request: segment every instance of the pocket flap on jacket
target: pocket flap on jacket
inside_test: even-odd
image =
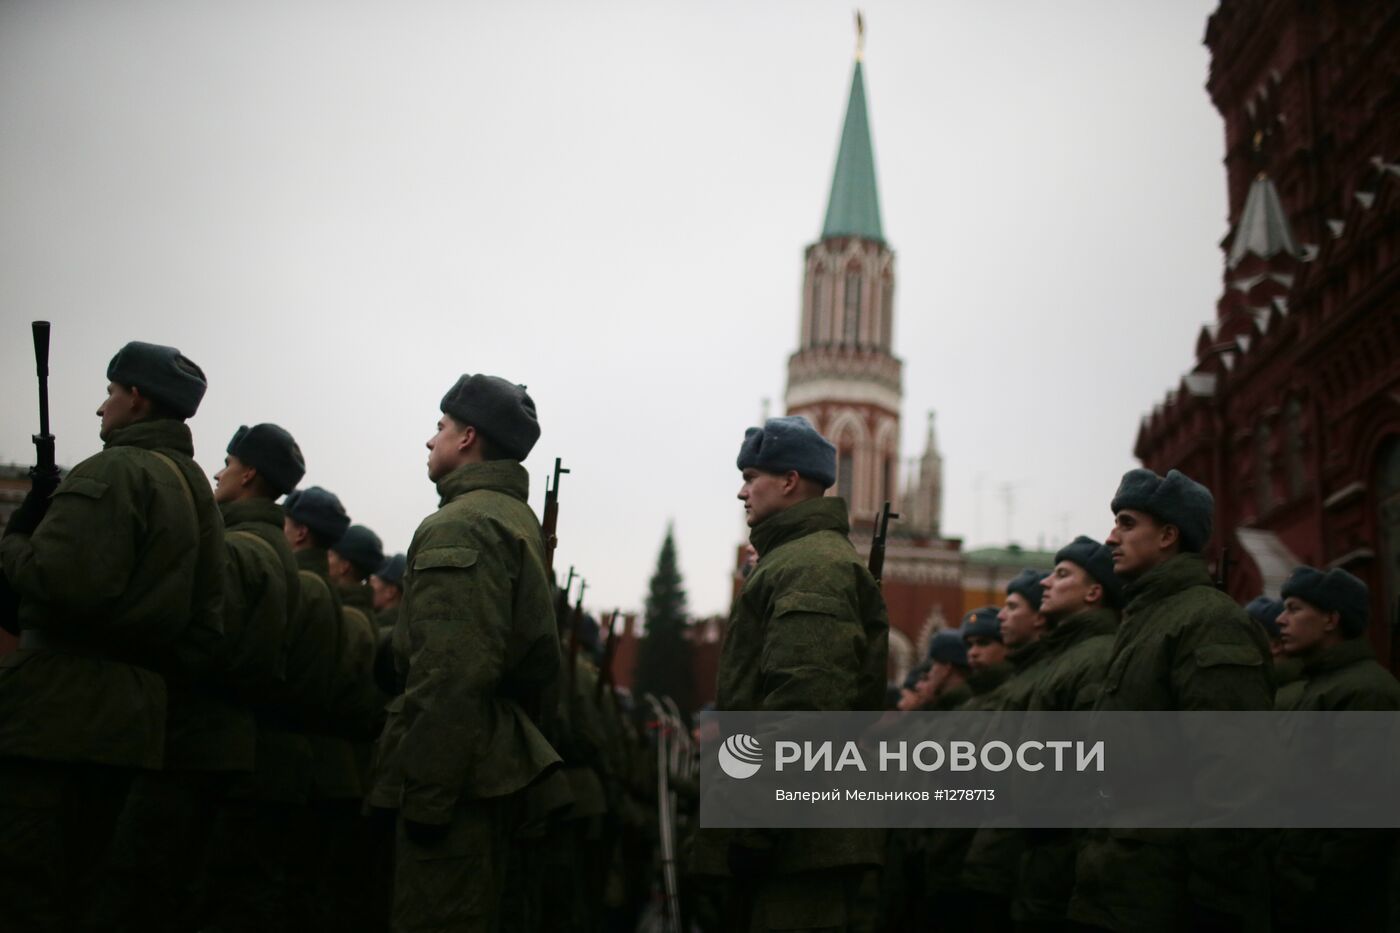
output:
[[[834,597],[808,592],[796,592],[779,597],[774,604],[774,617],[790,613],[834,616],[839,618],[851,614],[846,602]]]
[[[471,548],[452,546],[445,546],[428,549],[416,555],[413,565],[413,570],[422,570],[438,568],[469,568],[477,562],[478,550]]]
[[[1226,665],[1260,666],[1263,662],[1260,652],[1252,646],[1236,644],[1214,644],[1198,647],[1195,652],[1195,660],[1198,667],[1208,667]]]
[[[55,495],[66,494],[74,494],[84,496],[95,500],[100,498],[105,494],[109,487],[108,483],[88,477],[69,477],[62,482],[55,492]]]

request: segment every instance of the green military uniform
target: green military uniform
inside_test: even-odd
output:
[[[200,763],[190,726],[205,711],[187,688],[170,691],[156,669],[182,677],[206,670],[219,639],[221,527],[207,484],[192,460],[190,430],[180,421],[163,419],[138,422],[112,431],[103,451],[76,466],[59,485],[46,516],[31,535],[11,534],[0,541],[0,567],[21,598],[19,621],[25,630],[20,649],[0,660],[0,798],[7,830],[0,845],[0,884],[18,886],[0,894],[7,917],[26,930],[58,928],[73,921],[72,911],[92,906],[100,917],[124,915],[139,906],[115,895],[124,883],[148,894],[155,910],[175,894],[166,875],[140,877],[142,853],[131,850],[129,833],[141,815],[128,809],[122,787],[140,770],[147,782],[166,761],[186,767]],[[101,889],[94,894],[92,869],[102,859]],[[212,763],[251,764],[242,758]]]
[[[560,760],[536,726],[541,694],[559,676],[560,654],[544,561],[542,531],[527,503],[528,474],[517,461],[499,460],[460,466],[437,482],[442,506],[419,526],[409,548],[399,629],[394,640],[398,664],[407,670],[406,691],[392,701],[378,752],[379,772],[369,801],[375,806],[399,810],[393,926],[396,931],[492,929],[497,918],[507,844],[518,824],[521,791]],[[446,836],[432,843],[413,839],[406,822],[446,828]]]
[[[1028,700],[1028,710],[1073,712],[1092,710],[1110,659],[1119,618],[1116,609],[1103,607],[1083,610],[1059,622],[1042,640],[1047,656],[1045,667]],[[1064,922],[1074,881],[1077,833],[1060,829],[1027,829],[1023,835],[1025,846],[1021,856],[1011,915],[1018,924],[1053,926]]]
[[[311,750],[304,735],[296,728],[301,719],[295,710],[279,704],[289,678],[288,657],[299,593],[296,561],[282,531],[283,511],[272,499],[254,497],[220,504],[226,530],[225,631],[230,647],[230,687],[252,707],[258,727],[255,769],[248,778],[235,784],[222,810],[216,844],[211,859],[206,920],[219,930],[286,930],[287,862],[296,810],[306,804],[311,774]],[[291,677],[300,678],[302,671],[291,670]]]
[[[1388,865],[1396,834],[1392,831],[1368,830],[1302,830],[1281,831],[1273,857],[1274,927],[1279,930],[1383,930],[1387,928]],[[1346,640],[1305,661],[1297,693],[1288,711],[1400,711],[1400,683],[1378,663],[1365,635]]]
[[[768,517],[752,528],[751,540],[761,557],[736,600],[720,658],[716,704],[719,710],[879,710],[883,704],[888,646],[888,621],[879,588],[850,543],[847,504],[837,497],[809,499]],[[757,877],[734,879],[746,884],[751,930],[843,928],[853,920],[850,913],[862,871],[883,861],[884,840],[881,830],[823,830],[797,831],[703,831],[697,841],[695,870],[705,874],[729,875],[731,862],[755,855],[770,867]]]
[[[1201,555],[1180,552],[1126,585],[1123,615],[1095,710],[1264,710],[1273,706],[1268,646],[1261,628],[1213,585]],[[1091,832],[1078,856],[1070,919],[1115,930],[1181,930],[1200,912],[1252,920],[1261,909],[1261,892],[1253,888],[1262,873],[1251,834],[1187,834],[1183,831],[1118,829]]]
[[[1303,662],[1301,658],[1284,656],[1275,658],[1273,664],[1273,680],[1275,688],[1275,697],[1274,708],[1281,710],[1291,709],[1300,697],[1305,686],[1303,675]]]

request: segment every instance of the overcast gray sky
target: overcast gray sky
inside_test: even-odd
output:
[[[238,424],[276,420],[300,439],[313,482],[338,492],[350,513],[400,551],[437,500],[424,468],[439,397],[463,371],[498,373],[530,386],[544,431],[528,462],[537,510],[552,457],[565,457],[558,564],[579,566],[596,609],[640,607],[667,522],[672,520],[694,612],[726,612],[729,568],[743,529],[734,454],[766,397],[780,413],[787,358],[795,345],[803,248],[819,234],[853,65],[852,4],[846,2],[110,2],[0,4],[0,461],[30,462],[37,417],[28,320],[53,320],[52,405],[60,461],[70,465],[99,449],[96,418],[109,358],[129,338],[177,345],[206,370],[211,387],[193,425],[198,459],[212,474]],[[1203,89],[1209,58],[1201,42],[1212,1],[1019,2],[867,2],[866,78],[885,231],[898,256],[895,345],[905,364],[904,457],[921,453],[926,410],[936,409],[945,466],[944,532],[975,546],[1007,539],[1003,484],[1014,487],[1011,537],[1029,546],[1108,530],[1108,501],[1131,456],[1139,418],[1178,381],[1218,294],[1226,219],[1221,124]]]

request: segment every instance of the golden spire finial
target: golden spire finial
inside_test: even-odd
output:
[[[864,40],[864,23],[862,11],[858,10],[855,13],[857,42],[856,43],[856,57],[857,61],[863,60]]]

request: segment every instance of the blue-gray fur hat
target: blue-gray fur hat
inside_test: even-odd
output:
[[[235,432],[226,449],[229,454],[252,467],[281,495],[293,490],[306,473],[302,452],[290,433],[276,424],[262,423],[250,427],[244,424]]]
[[[1006,591],[1008,595],[1015,593],[1025,598],[1032,608],[1039,612],[1043,590],[1040,582],[1047,575],[1043,572],[1028,568],[1023,570],[1007,584]]]
[[[1284,607],[1281,601],[1260,595],[1244,606],[1247,614],[1262,626],[1270,639],[1276,639],[1280,637],[1281,633],[1277,620]]]
[[[406,565],[406,555],[399,553],[388,557],[374,574],[384,582],[392,585],[402,587],[402,581]]]
[[[1111,503],[1111,509],[1114,514],[1126,509],[1145,512],[1161,522],[1176,526],[1180,532],[1183,551],[1201,552],[1210,538],[1213,520],[1213,497],[1209,489],[1176,470],[1171,470],[1163,477],[1148,469],[1134,469],[1125,474]]]
[[[1282,588],[1282,598],[1297,597],[1325,612],[1339,612],[1342,634],[1348,638],[1358,637],[1366,631],[1369,618],[1369,591],[1365,583],[1347,571],[1337,568],[1324,572],[1308,566],[1299,566],[1293,570]]]
[[[289,493],[283,503],[284,513],[294,521],[309,528],[323,541],[337,542],[349,527],[350,520],[342,504],[336,495],[318,486]]]
[[[496,376],[463,374],[441,399],[441,410],[462,423],[473,426],[511,458],[524,461],[537,441],[541,432],[534,403],[524,387]]]
[[[362,525],[352,524],[331,547],[339,556],[353,565],[363,579],[384,564],[382,542],[379,536],[370,529]]]
[[[119,350],[109,363],[107,377],[110,382],[139,389],[142,394],[164,405],[181,418],[188,419],[195,414],[207,388],[207,381],[201,368],[175,348],[132,340]]]
[[[999,642],[1002,640],[997,606],[985,606],[968,612],[964,617],[959,631],[965,643],[973,637],[990,638]]]
[[[928,660],[946,663],[961,667],[968,667],[966,647],[961,632],[947,629],[936,632],[930,642],[928,650]]]
[[[753,468],[772,473],[798,472],[801,476],[818,482],[825,488],[832,487],[836,478],[836,448],[817,432],[808,420],[801,416],[786,416],[768,419],[762,428],[755,427],[747,428],[737,460],[739,470]]]
[[[1078,536],[1075,540],[1058,551],[1055,557],[1055,562],[1069,561],[1084,569],[1092,579],[1103,587],[1107,602],[1116,608],[1122,606],[1123,582],[1114,572],[1111,548],[1086,536]]]

